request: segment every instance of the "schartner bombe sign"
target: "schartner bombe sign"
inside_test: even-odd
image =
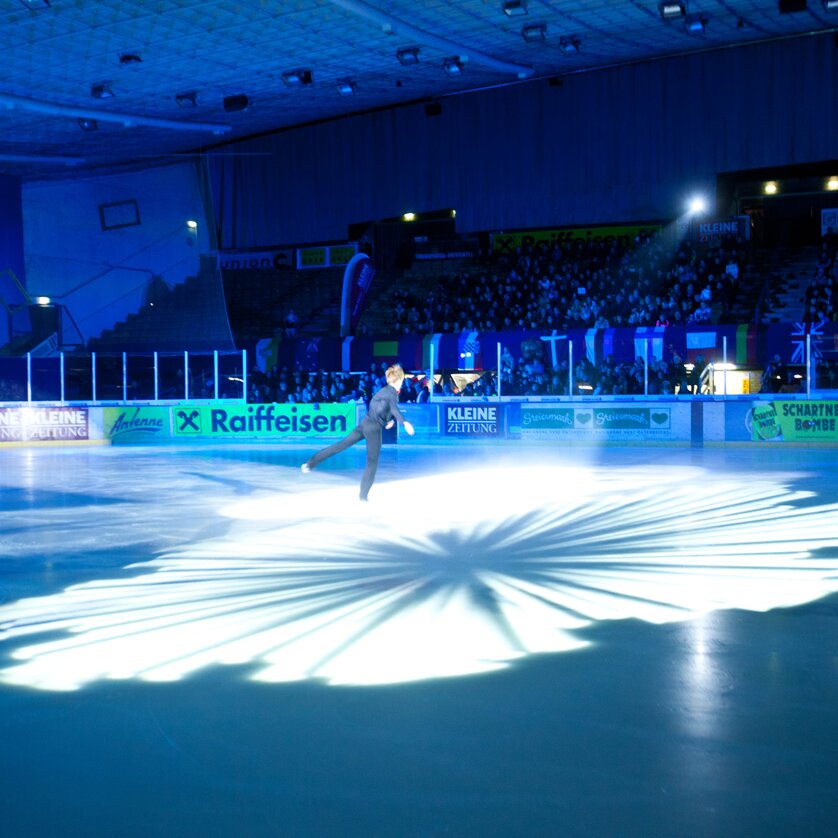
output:
[[[497,436],[500,432],[500,426],[501,408],[496,405],[463,406],[457,405],[445,405],[445,431],[447,435],[466,436]]]

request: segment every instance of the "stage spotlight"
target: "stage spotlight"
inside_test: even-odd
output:
[[[693,215],[698,215],[703,213],[706,209],[706,200],[701,196],[695,196],[690,199],[688,206],[689,213]]]
[[[177,94],[175,98],[178,106],[182,108],[192,108],[196,107],[197,101],[197,91],[190,91],[178,94]]]
[[[189,219],[186,223],[188,229],[193,232],[197,231],[198,226],[198,222],[193,219]]]
[[[826,189],[829,191],[838,191],[838,177],[830,177],[826,184]]]
[[[546,40],[546,25],[542,23],[525,26],[521,29],[521,34],[525,42],[530,43],[542,42]]]
[[[684,25],[686,31],[691,34],[704,34],[706,27],[707,20],[699,16],[691,16],[686,19]]]
[[[684,17],[686,13],[684,3],[680,2],[661,2],[658,7],[660,15],[663,20],[669,20]]]
[[[463,68],[461,61],[456,57],[453,57],[443,60],[443,68],[448,75],[454,77],[458,76],[462,74]]]
[[[575,37],[563,38],[560,39],[559,48],[562,53],[566,56],[578,54],[580,49],[581,43],[579,39]]]
[[[505,0],[502,5],[502,9],[503,13],[510,17],[515,16],[526,15],[528,12],[526,0]]]
[[[769,195],[775,195],[778,191],[778,187],[777,182],[773,181],[769,181],[764,184],[764,194]]]
[[[51,302],[51,298],[47,296],[36,296],[35,299],[36,304],[40,306],[48,306]]]
[[[403,65],[411,65],[418,64],[419,60],[419,47],[411,47],[398,50],[396,56],[399,62]]]
[[[101,83],[96,83],[91,86],[91,96],[98,99],[105,99],[115,97],[109,82],[99,82]]]
[[[288,71],[282,73],[282,80],[287,87],[297,87],[306,85],[310,85],[313,81],[312,71],[307,69],[300,69],[296,70]]]
[[[407,222],[414,221],[416,217],[414,212],[407,212],[402,215],[402,220]]]

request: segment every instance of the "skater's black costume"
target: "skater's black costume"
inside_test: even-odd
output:
[[[404,425],[405,419],[398,406],[398,389],[389,383],[374,395],[370,402],[367,415],[360,422],[344,439],[325,448],[314,455],[305,465],[310,469],[315,468],[326,459],[347,449],[364,438],[367,446],[366,466],[361,480],[360,495],[361,500],[366,500],[376,474],[382,442],[383,428],[393,419]]]

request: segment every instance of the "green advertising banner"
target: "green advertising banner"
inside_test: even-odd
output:
[[[356,408],[355,403],[325,404],[259,405],[217,403],[206,405],[185,406],[172,408],[173,428],[175,437],[254,438],[280,438],[290,436],[344,435],[355,426]]]
[[[492,235],[492,249],[496,252],[505,252],[512,253],[517,248],[527,244],[533,244],[543,242],[552,243],[556,242],[563,243],[580,239],[599,241],[624,238],[633,239],[641,233],[650,234],[660,229],[660,225],[629,225],[594,227],[585,227],[524,231],[520,231],[509,233],[497,233]]]
[[[809,442],[838,442],[838,401],[794,401],[761,402],[753,405],[750,416],[751,434],[753,440]]]
[[[138,407],[107,407],[103,409],[104,423],[104,437],[114,444],[153,443],[171,438],[171,416],[169,407],[136,406]]]

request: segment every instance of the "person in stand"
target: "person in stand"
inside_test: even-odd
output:
[[[370,401],[368,412],[357,426],[343,439],[319,451],[300,467],[303,473],[308,473],[326,459],[347,449],[361,440],[365,438],[367,449],[366,465],[362,476],[360,488],[360,499],[367,502],[369,492],[375,478],[382,442],[383,428],[391,428],[397,420],[409,435],[414,435],[414,429],[411,423],[406,421],[398,406],[398,395],[404,381],[405,373],[400,365],[394,364],[385,371],[386,385],[375,394]]]

